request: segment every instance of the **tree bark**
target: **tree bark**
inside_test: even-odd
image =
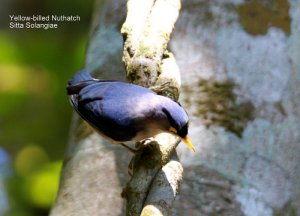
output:
[[[113,216],[118,215],[122,215],[125,211],[123,198],[121,196],[122,190],[129,178],[127,172],[127,167],[130,160],[131,154],[123,148],[109,143],[96,134],[75,114],[71,123],[70,138],[65,155],[64,163],[60,183],[60,187],[55,204],[52,208],[50,215],[55,216],[61,216],[104,215]],[[126,5],[119,1],[96,1],[92,25],[91,36],[86,55],[86,63],[85,68],[95,76],[104,79],[126,80],[124,66],[122,62],[122,37],[120,33],[120,26],[124,20]]]
[[[166,48],[168,43],[180,10],[180,0],[160,0],[156,1],[152,0],[147,1],[133,0],[127,1],[127,16],[121,30],[124,39],[123,60],[126,66],[127,78],[132,82],[158,91],[158,93],[169,97],[174,100],[177,100],[179,95],[180,79],[179,70],[174,57]],[[175,149],[181,140],[170,134],[166,133],[157,135],[151,143],[152,147],[146,146],[142,153],[134,156],[134,170],[133,175],[126,188],[123,194],[127,201],[126,215],[134,216],[137,215],[168,215],[178,191],[182,177],[183,170],[176,153]],[[169,157],[173,157],[172,161]]]
[[[300,215],[300,125],[299,121],[300,113],[300,41],[300,0],[249,1],[237,0],[216,1],[190,0],[183,2],[181,12],[169,47],[176,57],[181,73],[182,85],[180,99],[181,103],[188,111],[191,120],[189,136],[196,146],[197,153],[192,153],[182,145],[177,146],[178,154],[185,170],[179,198],[175,202],[171,215],[244,215],[248,216],[291,215]],[[78,127],[78,120],[74,120],[71,134],[76,135],[71,138],[65,161],[60,190],[57,201],[52,210],[52,215],[124,215],[125,209],[120,194],[128,179],[127,170],[130,155],[121,148],[107,143],[91,132],[86,132],[85,126]],[[87,54],[87,68],[105,79],[126,80],[122,61],[122,40],[119,30],[125,18],[125,5],[121,1],[113,0],[99,7],[95,14],[93,31]]]

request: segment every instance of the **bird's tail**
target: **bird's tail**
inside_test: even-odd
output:
[[[67,90],[68,95],[78,94],[80,90],[86,86],[87,86],[93,83],[98,82],[92,76],[83,70],[78,72],[68,81]]]
[[[78,72],[68,81],[68,85],[70,86],[71,85],[75,85],[80,83],[84,81],[93,80],[94,80],[92,76],[88,73],[83,70],[82,70]]]

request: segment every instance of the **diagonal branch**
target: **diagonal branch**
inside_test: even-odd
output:
[[[127,18],[121,30],[124,39],[123,60],[126,66],[127,78],[132,82],[155,90],[160,94],[167,96],[177,101],[179,95],[180,79],[179,70],[174,57],[171,53],[166,50],[172,32],[180,10],[180,0],[149,0],[145,1],[135,0],[128,0],[127,7]],[[127,215],[162,215],[167,215],[171,207],[177,193],[182,177],[183,170],[181,164],[179,163],[175,149],[180,141],[177,137],[167,133],[157,135],[151,145],[147,146],[140,155],[134,157],[134,173],[126,188],[123,192],[123,196],[127,199]]]
[[[133,0],[129,0],[127,4],[127,17],[125,22],[122,27],[121,32],[124,38],[123,60],[125,64],[127,73],[127,78],[132,82],[147,87],[154,85],[162,71],[161,68],[161,64],[165,54],[168,42],[178,16],[180,8],[180,0],[149,0],[145,1]]]

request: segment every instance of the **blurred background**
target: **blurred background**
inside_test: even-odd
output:
[[[57,192],[60,172],[64,151],[68,138],[69,125],[72,112],[65,91],[66,83],[71,76],[84,65],[84,57],[88,39],[90,20],[92,12],[93,1],[69,0],[60,1],[44,0],[0,0],[0,7],[0,215],[19,216],[40,216],[47,215]],[[60,22],[58,29],[9,29],[9,15],[80,15],[80,22]]]

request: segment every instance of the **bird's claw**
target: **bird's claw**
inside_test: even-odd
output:
[[[123,143],[120,143],[120,145],[121,145],[134,154],[136,154],[139,150],[140,149],[133,148]]]
[[[147,138],[138,142],[137,142],[136,146],[137,144],[138,148],[142,148],[141,147],[143,148],[148,145],[152,143],[154,140],[154,138],[152,137],[148,138]]]
[[[128,166],[128,174],[131,176],[133,176],[134,164],[134,156],[130,161],[129,165]]]
[[[131,150],[129,150],[135,154],[131,160],[128,166],[128,173],[131,177],[133,175],[134,171],[135,161],[139,160],[140,157],[142,153],[142,150],[146,147],[151,147],[151,143],[153,143],[154,139],[155,138],[149,138],[142,140],[136,143],[136,147],[137,148],[133,149],[128,146],[125,147]],[[124,148],[125,146],[124,145],[126,144],[123,144]]]
[[[149,138],[142,140],[136,143],[136,148],[133,148],[123,143],[120,143],[120,144],[134,154],[136,154],[140,152],[141,152],[141,150],[145,148],[147,145],[151,144],[154,140],[154,138]]]

